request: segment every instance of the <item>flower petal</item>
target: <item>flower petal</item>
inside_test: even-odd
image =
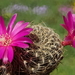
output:
[[[13,37],[13,40],[15,40],[27,35],[31,33],[29,32],[27,32],[24,30],[20,32]]]
[[[23,37],[16,40],[13,40],[14,43],[18,42],[16,43],[20,42],[29,43],[33,43],[31,39],[27,37]]]
[[[3,63],[6,64],[7,64],[8,60],[8,51],[6,49],[3,57]]]
[[[72,14],[73,20],[73,24],[75,24],[75,14]],[[75,25],[73,25],[74,27],[75,30]]]
[[[63,16],[63,19],[66,26],[68,30],[69,33],[70,28],[69,30],[69,26],[68,21],[65,16]]]
[[[10,45],[7,50],[8,52],[8,58],[9,62],[12,62],[14,55],[13,49]]]
[[[67,35],[69,36],[66,36],[64,40],[68,41],[72,41],[72,40],[71,36]]]
[[[23,48],[28,48],[29,46],[29,45],[24,43],[18,42],[19,43],[14,43],[10,45],[15,46]]]
[[[6,29],[3,17],[1,15],[0,17],[0,31],[1,33],[5,33],[6,31]]]
[[[22,25],[24,22],[25,21],[20,21],[18,22],[17,22],[12,31],[12,32]]]
[[[72,32],[71,37],[74,38],[75,36],[75,30],[72,30]]]
[[[17,28],[12,31],[12,35],[15,35],[16,34],[25,28],[29,23],[30,22],[27,22],[23,24]]]
[[[5,47],[0,47],[0,59],[2,59],[5,52]]]
[[[73,20],[75,23],[75,14],[72,14]]]
[[[25,28],[26,32],[30,32],[33,31],[33,28]]]
[[[70,12],[68,12],[68,19],[70,32],[71,32],[74,27],[73,24],[73,20],[72,13]]]
[[[17,16],[17,14],[14,14],[10,20],[10,21],[7,28],[7,32],[9,32],[10,33],[12,29],[12,28]]]
[[[75,39],[72,43],[72,45],[75,49]]]
[[[68,32],[68,27],[66,25],[62,24],[59,24],[66,29]]]

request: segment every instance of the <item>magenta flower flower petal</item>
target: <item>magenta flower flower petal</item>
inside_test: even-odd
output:
[[[0,59],[2,59],[5,51],[5,47],[0,47]]]
[[[34,30],[31,28],[25,28],[26,33],[27,32],[30,32]]]
[[[63,19],[68,32],[70,33],[70,29],[68,21],[66,17],[64,16],[63,15]]]
[[[68,27],[68,21],[66,17],[64,16],[63,15],[63,19],[66,26]]]
[[[5,33],[6,31],[6,29],[3,17],[1,15],[0,18],[0,33]]]
[[[68,31],[68,33],[72,33],[72,31],[74,28],[73,17],[71,12],[68,12],[67,17],[67,19],[64,15],[63,18],[64,22],[65,24],[64,25],[66,26],[62,26]],[[62,23],[61,25],[63,25]],[[66,27],[67,28],[65,28],[65,27]]]
[[[7,63],[9,59],[8,58],[8,51],[6,49],[3,57],[3,63],[6,64]]]
[[[12,28],[17,16],[17,14],[14,14],[10,20],[9,24],[8,25],[7,31],[10,32],[11,32]]]
[[[13,29],[15,30],[11,33],[14,35],[21,31],[22,30],[30,23],[28,22],[26,23],[25,23],[20,26],[16,29]]]
[[[72,43],[72,45],[75,49],[75,39]]]
[[[67,19],[64,15],[64,19],[63,17],[64,21],[65,24],[60,24],[68,31],[68,35],[67,35],[62,43],[64,46],[69,45],[70,45],[75,48],[75,14],[73,14],[70,12],[68,12],[67,17],[68,15]]]
[[[66,36],[64,40],[69,41],[71,40],[71,36],[67,35],[69,36]]]
[[[69,24],[68,22],[69,26],[68,26],[70,30],[70,32],[73,28],[73,20],[72,13],[70,12],[68,12],[68,20]]]
[[[25,21],[21,21],[17,22],[12,31],[12,32],[17,29],[19,28],[17,27],[20,27],[24,22]]]
[[[72,14],[73,20],[75,23],[75,14]]]
[[[62,24],[60,25],[68,31],[68,27],[66,25]]]
[[[23,37],[16,40],[13,40],[13,43],[18,42],[22,42],[29,43],[33,43],[31,39],[27,37]]]
[[[12,38],[14,39],[12,40],[15,40],[22,37],[27,35],[31,33],[29,32],[24,31],[20,32]]]
[[[28,48],[29,47],[28,43],[33,43],[31,39],[27,38],[26,35],[30,34],[30,32],[34,29],[30,28],[26,28],[26,26],[30,23],[28,22],[24,23],[24,21],[20,21],[15,24],[17,25],[14,25],[15,19],[16,21],[17,14],[14,14],[11,19],[7,27],[7,30],[6,27],[4,23],[4,21],[2,17],[0,17],[0,59],[3,60],[4,65],[5,63],[6,65],[8,61],[9,62],[11,63],[13,60],[14,56],[14,52],[15,46],[23,48]]]
[[[9,62],[12,62],[14,55],[13,49],[10,45],[7,49],[8,53],[8,56]]]
[[[13,43],[12,46],[15,46],[23,48],[28,48],[29,46],[30,45],[23,43],[19,42],[17,43]]]

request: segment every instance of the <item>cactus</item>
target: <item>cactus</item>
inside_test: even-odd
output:
[[[62,61],[63,55],[63,47],[61,43],[61,41],[58,35],[58,34],[55,33],[51,28],[45,27],[41,25],[32,25],[34,26],[30,26],[35,30],[33,31],[32,32],[29,36],[33,41],[34,43],[32,46],[31,44],[29,49],[24,49],[29,53],[27,54],[31,54],[33,56],[30,60],[29,62],[25,60],[24,61],[25,66],[27,69],[29,73],[29,75],[49,75],[49,73],[51,73],[57,66],[60,62],[61,59]]]

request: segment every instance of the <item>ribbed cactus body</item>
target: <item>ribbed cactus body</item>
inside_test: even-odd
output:
[[[53,71],[57,66],[60,62],[61,59],[62,61],[63,55],[63,46],[61,45],[61,41],[58,35],[58,34],[55,33],[51,28],[45,27],[41,25],[32,25],[34,26],[30,26],[34,29],[32,32],[29,36],[33,41],[34,43],[34,45],[30,45],[32,46],[27,50],[26,48],[26,50],[29,54],[33,55],[32,60],[31,58],[30,62],[25,61],[25,66],[26,66],[28,71],[30,75],[48,75],[46,74],[50,75],[48,74]]]

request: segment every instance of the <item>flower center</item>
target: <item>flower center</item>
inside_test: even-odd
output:
[[[9,46],[10,45],[12,41],[10,35],[8,35],[7,33],[5,34],[0,35],[0,45],[3,46]]]

